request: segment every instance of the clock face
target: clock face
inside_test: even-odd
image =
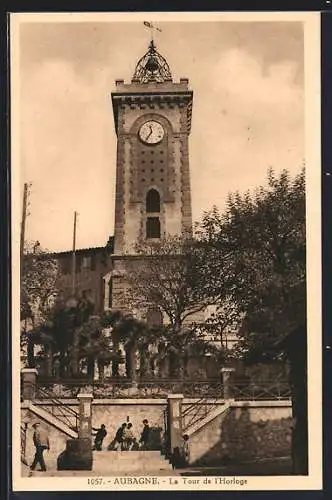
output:
[[[139,131],[139,136],[141,140],[145,143],[150,144],[156,144],[160,142],[163,138],[164,136],[164,129],[162,125],[158,122],[151,120],[146,122],[141,126],[141,127]]]

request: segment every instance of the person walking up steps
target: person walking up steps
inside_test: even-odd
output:
[[[127,425],[127,423],[123,423],[117,430],[116,434],[112,442],[109,444],[108,449],[109,450],[116,450],[121,451],[123,448],[123,438],[124,430],[126,429]]]
[[[94,429],[92,430],[97,431],[95,435],[94,448],[95,450],[100,451],[102,450],[102,445],[103,441],[107,434],[107,432],[104,424],[103,423],[99,429]]]
[[[130,423],[128,423],[126,428],[124,429],[123,436],[123,449],[126,451],[130,451],[133,444],[134,437],[133,432],[132,424]]]
[[[46,471],[46,465],[44,460],[43,453],[46,449],[48,450],[50,449],[48,433],[47,434],[46,430],[41,428],[40,423],[36,422],[38,423],[33,424],[34,432],[33,437],[33,441],[36,449],[35,456],[33,462],[30,467],[31,472],[35,469],[38,463],[39,463],[42,471]]]

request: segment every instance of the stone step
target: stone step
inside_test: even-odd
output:
[[[171,473],[172,467],[168,460],[158,451],[130,451],[126,452],[108,451],[93,451],[93,471],[57,471],[57,454],[51,451],[43,453],[47,469],[47,473],[37,470],[33,471],[31,475],[49,476],[50,474],[59,473],[60,476],[63,475],[88,475],[92,472],[97,475],[118,475],[134,473],[138,475],[150,475],[167,472]],[[24,466],[24,472],[22,475],[27,476],[30,468],[22,465],[22,469]]]
[[[94,451],[93,454],[94,459],[103,460],[128,460],[132,461],[139,460],[157,460],[161,458],[164,459],[166,458],[159,452],[142,452],[138,455],[130,451],[126,452],[106,451]]]
[[[112,451],[104,450],[98,451],[94,450],[93,453],[99,456],[104,455],[108,457],[112,456],[125,457],[130,456],[132,460],[133,459],[137,459],[143,457],[153,457],[153,458],[161,456],[161,452],[157,450],[149,451],[138,450],[136,451],[122,451],[110,450]]]
[[[138,462],[126,463],[122,462],[104,463],[93,462],[93,470],[104,471],[114,471],[112,470],[120,471],[124,470],[128,471],[149,470],[162,470],[171,469],[171,464],[166,461],[158,461],[153,462],[142,462],[136,463]]]
[[[94,452],[93,457],[93,471],[100,471],[101,475],[107,473],[117,473],[121,474],[123,472],[140,472],[143,474],[149,471],[168,470],[172,470],[172,467],[168,460],[158,451],[144,451],[128,452],[107,451],[103,452]]]
[[[129,458],[124,459],[114,458],[115,459],[110,458],[106,459],[107,458],[94,458],[93,462],[96,464],[104,465],[105,463],[106,467],[109,463],[118,464],[122,464],[125,466],[128,464],[149,464],[169,462],[163,458],[159,457],[161,458],[152,459],[144,458],[137,460],[132,460]]]

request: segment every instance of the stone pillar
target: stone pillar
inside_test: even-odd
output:
[[[28,400],[32,401],[35,399],[36,395],[37,383],[36,378],[37,380],[37,370],[34,368],[25,368],[21,370],[22,380],[22,390],[23,400]]]
[[[92,403],[93,395],[88,393],[78,393],[77,397],[79,401],[79,413],[78,432],[78,436],[81,440],[85,438],[91,441],[92,433]]]
[[[168,396],[168,418],[169,448],[171,453],[173,453],[175,448],[181,446],[182,442],[182,408],[183,394],[172,394]]]
[[[68,439],[66,442],[66,450],[58,456],[57,465],[57,470],[92,470],[93,461],[92,446],[91,438],[92,438],[92,404],[93,394],[81,393],[77,396],[79,404],[78,439]]]
[[[106,311],[110,309],[110,282],[112,278],[112,274],[110,273],[107,274],[107,275],[103,277],[104,285],[104,311]]]
[[[228,367],[225,367],[221,368],[221,380],[223,392],[223,398],[227,400],[232,398],[232,392],[231,375],[235,370],[234,368]]]

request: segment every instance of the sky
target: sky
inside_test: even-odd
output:
[[[22,199],[24,182],[31,183],[29,199],[29,214],[26,224],[26,240],[38,240],[44,248],[54,251],[71,249],[74,211],[78,211],[77,248],[104,246],[113,233],[115,184],[116,142],[110,94],[115,90],[115,79],[131,80],[137,61],[146,52],[151,37],[141,19],[134,22],[68,22],[63,18],[62,22],[28,22],[19,24],[19,110],[20,194]],[[223,211],[228,192],[243,192],[265,183],[268,168],[287,169],[294,175],[300,171],[304,161],[304,50],[302,22],[248,22],[169,22],[162,20],[156,24],[163,31],[155,36],[156,49],[168,60],[174,82],[186,76],[194,93],[192,127],[189,145],[193,221],[199,220],[203,212],[216,205]]]

